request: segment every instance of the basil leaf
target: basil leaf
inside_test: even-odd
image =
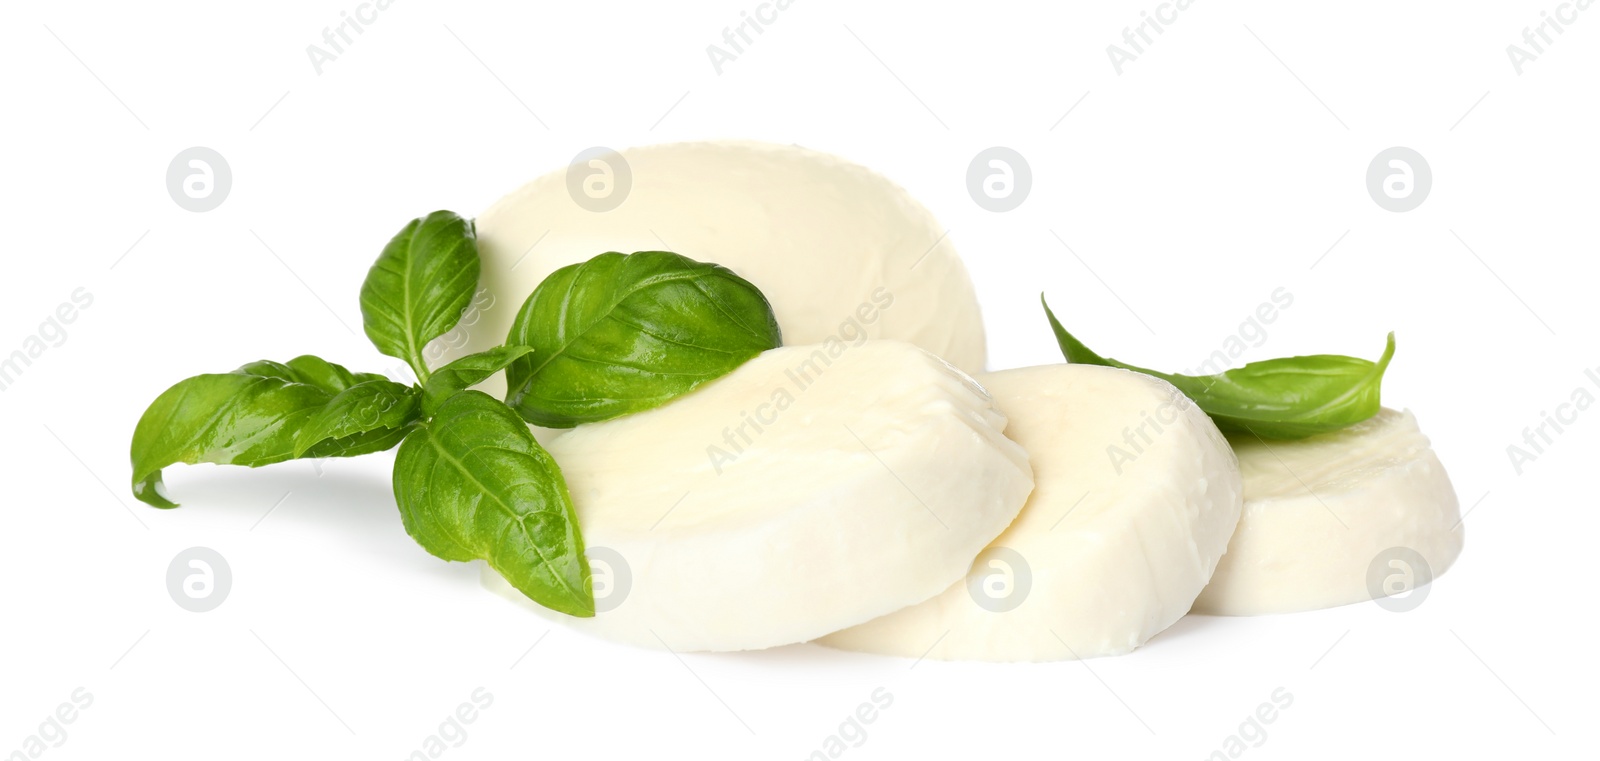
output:
[[[292,382],[313,385],[335,393],[345,390],[359,383],[385,379],[384,375],[372,373],[357,373],[312,355],[303,355],[283,363],[267,360],[262,360],[246,364],[234,372],[275,378]]]
[[[388,429],[400,429],[416,421],[420,415],[419,389],[384,379],[361,382],[340,392],[312,414],[294,436],[293,457],[301,457],[326,440],[343,440]]]
[[[433,372],[423,387],[423,413],[431,416],[446,399],[458,392],[484,381],[516,360],[531,353],[533,349],[526,346],[503,346],[456,359]]]
[[[437,211],[408,223],[387,245],[371,268],[361,289],[360,300],[365,333],[381,353],[407,361],[419,379],[425,381],[430,374],[423,356],[424,346],[456,325],[472,298],[479,279],[480,263],[476,248],[474,227],[470,222],[449,211]]]
[[[484,559],[522,593],[545,607],[578,617],[594,616],[592,581],[568,488],[554,460],[538,445],[525,423],[505,404],[483,393],[468,390],[445,399],[433,419],[416,427],[400,447],[394,467],[394,492],[406,530],[427,552],[449,561]]]
[[[307,421],[341,392],[360,383],[381,380],[381,376],[355,373],[312,356],[302,356],[285,363],[265,361],[250,363],[231,373],[198,375],[179,382],[161,394],[144,412],[136,427],[131,446],[133,496],[154,507],[171,508],[178,506],[160,493],[163,468],[176,463],[218,463],[256,467],[296,458],[295,438]],[[351,456],[388,448],[400,443],[400,437],[387,430],[322,441],[302,453],[310,457]]]
[[[1380,409],[1381,380],[1395,352],[1395,334],[1389,333],[1385,351],[1377,362],[1341,355],[1313,355],[1258,361],[1216,375],[1194,376],[1161,373],[1102,357],[1089,349],[1065,330],[1040,296],[1059,346],[1068,362],[1115,367],[1135,371],[1166,380],[1197,403],[1225,433],[1248,433],[1264,438],[1297,439],[1343,428],[1373,417]]]
[[[506,344],[532,346],[534,353],[513,363],[507,371],[508,401],[527,422],[546,427],[567,428],[656,407],[730,371],[761,352],[781,345],[781,333],[769,303],[755,286],[722,266],[698,262],[671,252],[649,251],[626,255],[612,251],[555,271],[533,291],[515,318]]]

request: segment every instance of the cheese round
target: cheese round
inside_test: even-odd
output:
[[[935,596],[965,574],[974,557],[1017,516],[1033,485],[1027,454],[1003,434],[1007,422],[987,393],[968,376],[926,352],[902,341],[864,341],[772,349],[708,385],[656,409],[573,429],[550,440],[548,448],[566,478],[596,575],[597,616],[561,620],[605,638],[674,651],[744,650],[802,642]],[[484,571],[488,586],[548,616],[492,572]]]
[[[1458,558],[1463,542],[1458,500],[1446,472],[1411,413],[1384,409],[1371,419],[1345,429],[1297,441],[1238,440],[1235,447],[1243,476],[1246,506],[1226,556],[1195,606],[1195,612],[1228,615],[1249,615],[1312,610],[1380,598],[1394,592],[1407,592],[1441,574]]]
[[[984,369],[985,334],[972,283],[945,231],[925,208],[885,177],[843,159],[798,147],[745,142],[696,142],[632,148],[617,154],[589,156],[529,183],[497,202],[475,220],[482,270],[478,309],[454,341],[436,343],[434,365],[502,344],[517,311],[536,286],[557,269],[611,251],[671,250],[696,260],[722,264],[756,285],[770,301],[787,345],[816,344],[833,337],[848,342],[860,336],[901,340],[918,345],[970,373]],[[483,387],[493,395],[504,391],[499,377]]]
[[[966,578],[928,601],[820,639],[822,644],[841,649],[948,660],[1052,661],[1128,653],[1183,616],[1211,576],[1238,521],[1242,503],[1240,475],[1229,445],[1209,418],[1173,386],[1150,376],[1107,367],[1067,364],[1004,371],[977,376],[1009,419],[1006,433],[1029,451],[1036,487],[1017,520],[978,557]]]

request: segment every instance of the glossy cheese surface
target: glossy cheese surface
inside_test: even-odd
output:
[[[548,449],[564,471],[591,556],[615,598],[600,597],[597,617],[562,621],[607,638],[674,651],[754,649],[805,641],[932,597],[963,576],[976,555],[1015,519],[1033,485],[1026,452],[1005,436],[1006,418],[973,379],[921,349],[895,340],[771,349],[732,373],[664,406],[607,422],[583,425],[549,439]],[[491,572],[486,572],[489,585],[539,611]]]
[[[1018,519],[980,555],[967,577],[931,600],[822,639],[821,643],[842,649],[949,660],[1050,661],[1128,653],[1184,615],[1211,575],[1237,523],[1242,503],[1239,471],[1230,448],[1211,420],[1170,384],[1149,376],[1113,368],[1062,364],[978,375],[1010,422],[1005,432],[1028,451],[1036,486]]]

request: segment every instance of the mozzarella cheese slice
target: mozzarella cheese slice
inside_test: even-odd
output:
[[[533,289],[556,269],[611,251],[671,250],[696,260],[722,264],[756,285],[769,299],[788,346],[884,337],[914,343],[970,373],[984,369],[984,329],[973,285],[949,238],[928,211],[892,182],[869,170],[833,156],[798,147],[745,142],[701,142],[649,146],[586,159],[543,176],[503,198],[475,220],[482,271],[478,304],[462,329],[433,345],[432,365],[503,344],[515,314]],[[482,387],[491,394],[503,396],[504,380],[497,377]]]
[[[978,375],[1010,420],[1006,433],[1029,451],[1036,486],[1019,518],[978,557],[966,578],[928,601],[823,638],[822,644],[843,649],[914,657],[995,661],[1051,661],[1127,653],[1183,616],[1210,577],[1237,523],[1242,503],[1240,477],[1231,449],[1210,419],[1170,384],[1143,374],[1099,366],[1051,365]]]
[[[770,349],[738,370],[662,407],[606,422],[582,425],[550,440],[549,449],[568,482],[596,575],[597,616],[562,621],[607,638],[676,652],[754,649],[805,641],[927,599],[965,575],[973,558],[1015,518],[1033,485],[1025,450],[1002,435],[1007,421],[973,379],[919,348],[894,340]],[[485,583],[497,591],[549,616],[494,574],[486,569]]]
[[[1458,500],[1446,472],[1411,413],[1385,409],[1371,419],[1350,428],[1297,441],[1238,440],[1235,447],[1242,472],[1246,500],[1243,516],[1221,564],[1195,606],[1195,612],[1228,615],[1251,615],[1320,609],[1409,591],[1445,571],[1460,553],[1463,540]]]

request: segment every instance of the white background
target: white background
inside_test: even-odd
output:
[[[479,686],[495,700],[442,757],[805,758],[880,686],[895,700],[844,757],[1207,758],[1280,686],[1295,700],[1241,758],[1568,757],[1594,745],[1593,536],[1600,523],[1592,485],[1600,412],[1586,412],[1519,476],[1505,449],[1572,394],[1600,361],[1595,296],[1597,6],[1517,74],[1505,51],[1557,3],[1195,3],[1119,76],[1105,53],[1156,2],[988,4],[965,9],[798,0],[718,75],[705,50],[757,3],[501,5],[398,0],[318,75],[305,53],[355,2],[8,4],[0,35],[5,276],[0,277],[0,353],[10,354],[80,286],[94,302],[0,398],[6,503],[0,514],[0,754],[11,754],[79,686],[95,698],[43,758],[406,758]],[[128,439],[143,406],[180,377],[310,352],[368,371],[392,367],[359,336],[358,286],[379,247],[407,219],[439,207],[470,214],[586,148],[725,137],[799,143],[865,163],[905,186],[947,225],[979,288],[995,369],[1059,360],[1036,300],[1041,288],[1090,345],[1145,365],[1178,369],[1200,363],[1278,286],[1296,299],[1245,359],[1322,352],[1376,356],[1389,329],[1400,338],[1384,401],[1415,410],[1452,475],[1467,514],[1465,553],[1416,611],[1396,615],[1369,603],[1298,615],[1238,619],[1189,617],[1128,657],[1041,665],[921,664],[799,646],[752,654],[676,656],[609,645],[545,623],[478,588],[475,567],[432,559],[404,535],[387,485],[392,455],[255,470],[174,466],[167,481],[185,508],[153,511],[128,495]],[[225,555],[235,580],[225,604],[208,614],[184,612],[167,596],[165,568],[179,550],[202,544]],[[218,150],[233,168],[232,192],[214,212],[185,212],[166,193],[164,174],[175,153],[198,144]],[[995,144],[1021,151],[1033,169],[1032,195],[1008,214],[980,210],[964,187],[968,161]],[[1433,167],[1432,194],[1411,213],[1383,211],[1364,189],[1368,162],[1396,144],[1417,149]]]

